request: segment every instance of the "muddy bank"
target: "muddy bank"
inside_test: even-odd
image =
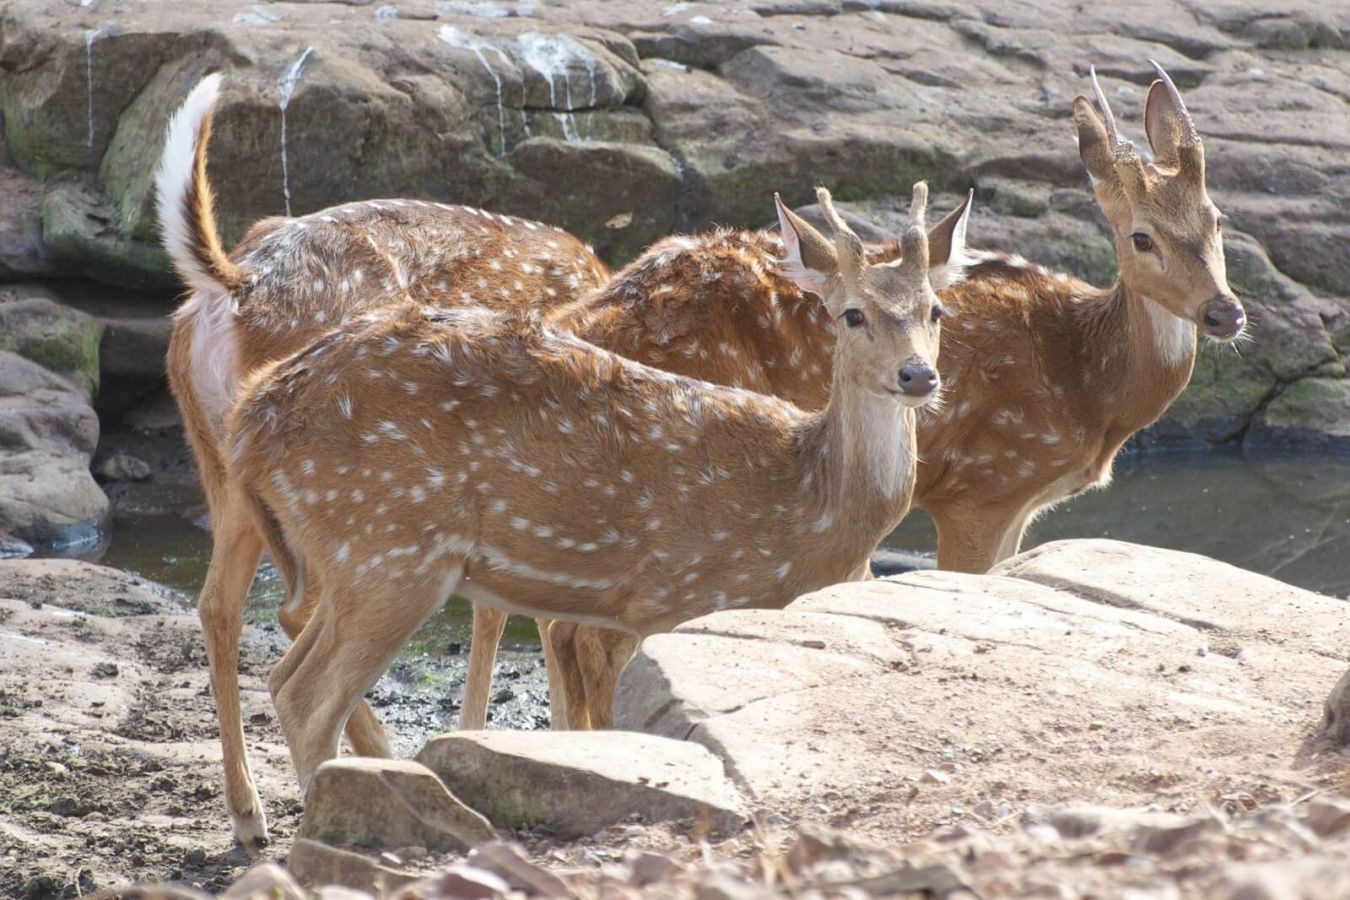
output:
[[[181,596],[137,576],[77,561],[0,561],[0,897],[64,898],[128,882],[174,880],[219,890],[251,862],[233,842],[220,796],[219,750],[204,648],[197,619]],[[241,651],[242,700],[251,760],[274,837],[266,855],[284,859],[301,810],[288,755],[274,719],[264,678],[287,643],[274,627],[248,627]],[[466,656],[453,654],[434,658],[404,658],[384,678],[370,697],[402,753],[419,746],[429,734],[454,726]],[[516,650],[500,657],[492,724],[532,729],[547,723],[546,682],[539,654]]]

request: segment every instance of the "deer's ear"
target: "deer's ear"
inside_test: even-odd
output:
[[[1177,168],[1179,164],[1179,149],[1185,130],[1185,114],[1177,108],[1163,81],[1154,80],[1146,98],[1144,122],[1147,139],[1158,164],[1168,168]]]
[[[833,245],[811,225],[787,208],[776,193],[775,200],[785,254],[777,268],[782,276],[792,281],[800,288],[823,298],[828,280],[838,269],[837,257]]]
[[[966,237],[969,216],[973,203],[973,189],[964,201],[930,229],[928,233],[929,251],[929,276],[932,287],[937,291],[964,281],[966,268],[976,260],[967,252]]]
[[[1080,96],[1073,101],[1073,112],[1078,138],[1080,157],[1085,167],[1094,180],[1094,183],[1108,181],[1115,177],[1114,160],[1114,152],[1105,125],[1086,97]]]

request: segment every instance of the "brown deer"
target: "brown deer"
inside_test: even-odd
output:
[[[807,412],[776,398],[684,378],[625,359],[539,322],[537,315],[421,306],[374,313],[253,376],[230,417],[230,471],[254,513],[302,583],[306,572],[323,571],[313,617],[268,680],[303,791],[319,764],[335,756],[343,724],[410,635],[452,592],[497,610],[618,628],[642,637],[719,609],[781,605],[805,591],[865,574],[872,549],[906,514],[913,480],[914,409],[936,398],[940,307],[928,280],[929,246],[922,224],[927,191],[919,184],[898,263],[872,265],[821,189],[818,196],[835,233],[831,242],[779,204],[787,254],[784,270],[822,296],[830,318],[844,323],[834,342],[830,398],[821,410]]]
[[[331,329],[406,294],[423,303],[451,307],[471,304],[536,306],[564,301],[609,279],[608,269],[574,237],[549,226],[460,206],[401,200],[354,202],[297,218],[270,218],[255,224],[232,253],[226,254],[217,233],[206,167],[212,116],[220,91],[220,75],[205,77],[170,123],[157,180],[158,207],[165,245],[190,295],[177,312],[166,365],[211,510],[214,551],[199,602],[222,738],[227,802],[239,841],[250,847],[266,839],[266,824],[245,755],[237,673],[242,612],[264,543],[227,471],[221,449],[226,414],[242,379],[265,363],[289,355]],[[467,727],[483,727],[493,656],[479,656],[470,672],[461,722]],[[388,755],[389,749],[378,720],[363,702],[348,723],[348,738],[362,755]],[[310,616],[305,599],[315,595],[283,568],[288,599],[279,612],[281,626],[294,639]],[[366,366],[377,373],[383,363],[376,357]],[[309,570],[310,588],[321,572]]]
[[[1082,95],[1073,104],[1080,154],[1117,246],[1120,276],[1105,291],[1067,275],[1050,272],[1018,256],[978,253],[963,282],[943,290],[942,376],[945,403],[921,411],[918,432],[919,463],[914,503],[932,515],[939,534],[938,563],[942,569],[981,572],[1017,552],[1030,519],[1074,493],[1109,484],[1113,460],[1128,436],[1156,421],[1186,385],[1193,369],[1197,330],[1211,340],[1232,342],[1245,330],[1244,310],[1227,285],[1218,211],[1206,193],[1204,147],[1180,95],[1165,71],[1152,62],[1159,76],[1148,91],[1143,122],[1155,160],[1148,164],[1120,134],[1094,71],[1091,78],[1100,116]],[[580,334],[626,356],[683,374],[774,393],[806,409],[820,408],[829,398],[829,330],[790,280],[778,275],[733,303],[717,293],[675,290],[698,279],[694,263],[669,244],[654,246],[636,266],[648,266],[652,282],[673,285],[679,305],[626,299],[606,288],[560,312]],[[551,642],[565,677],[573,722],[607,723],[614,681],[633,644],[631,637],[561,624]],[[593,658],[573,662],[578,642]]]

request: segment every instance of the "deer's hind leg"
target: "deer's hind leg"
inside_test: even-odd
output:
[[[590,729],[607,730],[614,727],[614,694],[618,679],[640,643],[640,638],[632,633],[597,627],[581,626],[577,628],[574,644],[585,692],[585,703]]]
[[[508,614],[490,607],[473,604],[473,627],[465,686],[458,727],[462,730],[479,730],[485,728],[495,659],[503,632],[508,620]]]
[[[299,583],[289,587],[288,599],[278,611],[278,619],[283,629],[293,642],[297,640],[311,619],[322,591],[319,573],[304,572],[291,576]],[[347,721],[345,731],[354,752],[359,756],[389,758],[393,755],[382,724],[368,703],[362,698]],[[279,555],[274,550],[273,559]]]
[[[440,607],[463,575],[464,565],[460,562],[425,577],[392,582],[369,577],[356,585],[346,572],[329,570],[312,619],[269,679],[279,722],[286,738],[303,792],[321,763],[336,756],[339,736],[350,715],[422,623]]]
[[[237,492],[222,490],[216,495],[219,501],[213,508],[213,540],[211,560],[198,601],[198,613],[202,624],[222,747],[226,805],[237,841],[251,851],[267,843],[267,822],[248,762],[242,718],[239,679],[239,658],[243,608],[263,550],[263,541],[248,511]]]
[[[567,730],[569,726],[567,703],[567,686],[563,663],[559,661],[550,635],[553,627],[558,624],[556,620],[546,619],[536,619],[536,625],[539,633],[548,682],[550,730]]]

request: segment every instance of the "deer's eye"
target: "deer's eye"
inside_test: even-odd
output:
[[[1152,240],[1148,235],[1141,232],[1136,232],[1130,236],[1137,252],[1144,253],[1151,251],[1154,245]]]
[[[862,310],[852,308],[846,310],[843,314],[844,320],[849,327],[858,327],[864,324],[866,320]]]
[[[931,321],[935,323],[939,321],[945,314],[944,308],[940,305],[934,305],[930,313]]]

